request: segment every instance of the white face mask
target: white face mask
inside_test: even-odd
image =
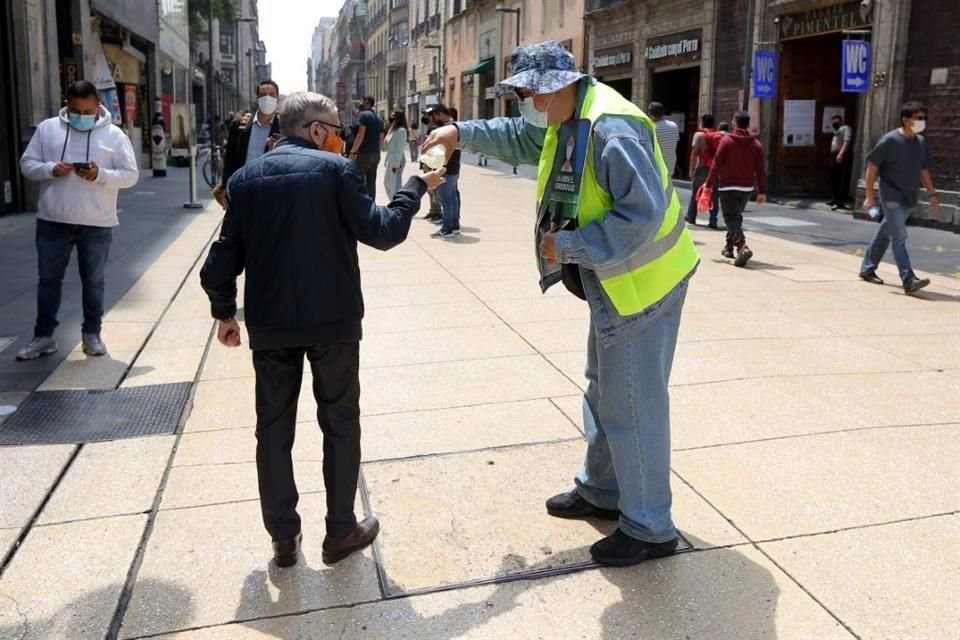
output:
[[[540,128],[548,128],[548,113],[540,111],[535,108],[533,95],[521,100],[518,106],[520,114],[530,125]]]
[[[911,129],[914,134],[920,134],[924,132],[926,124],[926,121],[922,120],[916,120],[911,124]]]
[[[271,115],[276,111],[278,99],[268,95],[258,98],[257,103],[260,112],[266,115]]]

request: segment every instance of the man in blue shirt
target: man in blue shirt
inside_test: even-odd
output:
[[[375,103],[374,97],[368,96],[363,99],[357,123],[357,133],[350,154],[350,159],[354,161],[365,181],[367,193],[372,199],[376,197],[376,186],[377,170],[379,163],[385,135],[384,125],[380,117],[372,110]]]
[[[912,293],[931,284],[928,278],[919,279],[913,271],[906,247],[907,232],[906,223],[918,201],[919,188],[922,183],[929,195],[931,212],[935,215],[939,213],[939,202],[929,169],[929,151],[922,133],[925,129],[927,118],[927,109],[918,102],[908,102],[901,107],[900,127],[883,135],[867,157],[864,209],[868,212],[876,206],[875,181],[879,175],[880,185],[880,204],[884,217],[864,256],[859,277],[867,282],[883,285],[882,281],[875,272],[892,238],[894,256],[905,293]]]

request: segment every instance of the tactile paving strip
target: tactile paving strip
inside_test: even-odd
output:
[[[177,428],[193,383],[183,382],[112,390],[44,391],[35,392],[20,406],[18,410],[0,425],[0,445],[75,444],[173,433]]]

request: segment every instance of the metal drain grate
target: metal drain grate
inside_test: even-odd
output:
[[[0,445],[75,444],[174,433],[189,396],[192,383],[184,382],[102,391],[39,391],[32,394],[15,413],[0,425]]]

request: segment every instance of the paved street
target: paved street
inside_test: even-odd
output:
[[[329,568],[321,563],[324,493],[315,405],[305,389],[297,413],[302,423],[294,452],[304,521],[304,556],[295,569],[278,570],[261,526],[255,467],[253,372],[247,349],[227,350],[210,338],[209,308],[198,282],[197,267],[221,218],[216,204],[199,213],[174,213],[182,195],[164,197],[163,205],[123,200],[123,225],[149,224],[116,260],[137,265],[104,319],[109,358],[89,359],[74,351],[40,380],[40,389],[125,389],[150,384],[191,383],[194,396],[176,434],[80,445],[0,447],[0,638],[590,638],[731,640],[915,639],[950,640],[960,637],[960,284],[955,257],[945,268],[920,267],[921,245],[957,247],[955,234],[912,228],[911,248],[920,268],[932,273],[933,286],[911,298],[894,286],[896,269],[887,263],[879,270],[889,286],[873,286],[858,280],[850,236],[831,244],[835,227],[824,219],[814,237],[782,221],[810,220],[792,208],[750,206],[750,244],[758,257],[738,270],[719,257],[721,235],[699,226],[693,230],[703,263],[690,285],[672,379],[674,517],[691,551],[629,569],[598,568],[589,563],[588,546],[610,531],[610,523],[563,521],[545,515],[543,499],[569,487],[584,453],[580,396],[584,383],[587,313],[583,304],[558,287],[542,296],[536,282],[532,241],[534,184],[524,171],[465,164],[461,181],[464,235],[454,240],[431,239],[432,224],[416,219],[407,242],[387,254],[368,249],[361,251],[367,318],[361,352],[362,412],[365,444],[358,509],[381,519],[382,533],[373,548]],[[32,323],[32,307],[3,307],[3,330],[19,334]],[[21,219],[9,224],[22,262],[32,261]],[[868,237],[872,225],[841,218],[836,228]],[[32,277],[9,293],[28,300]],[[0,395],[0,404],[22,402],[25,394]],[[63,338],[68,353],[78,340]]]

